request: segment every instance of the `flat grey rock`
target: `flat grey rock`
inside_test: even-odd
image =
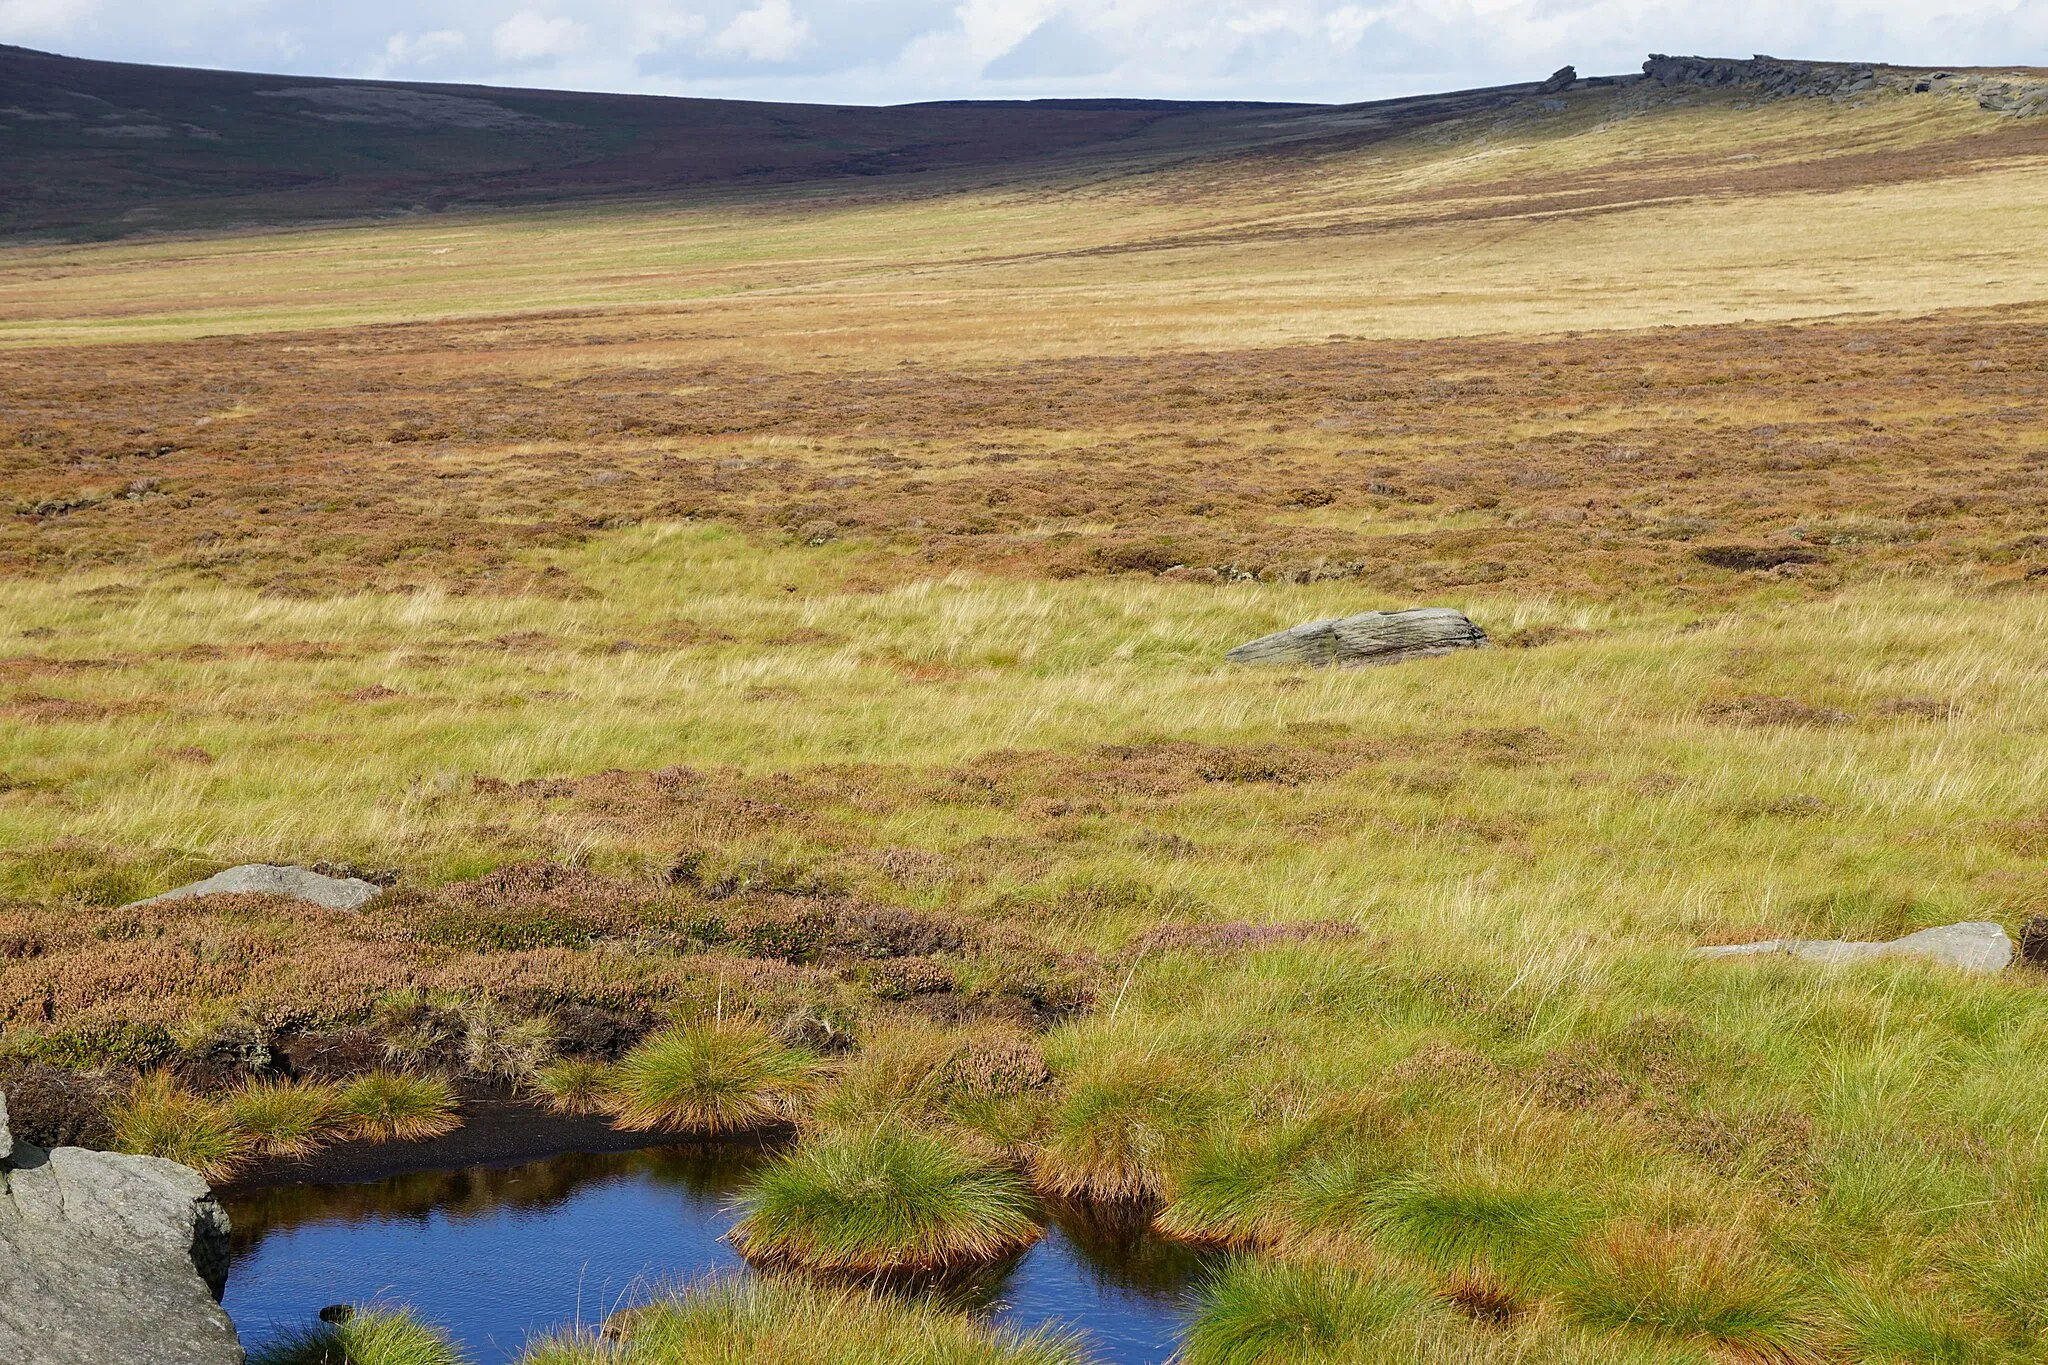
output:
[[[4,1090],[0,1092],[0,1168],[3,1168],[13,1151],[13,1142],[9,1125],[9,1119]]]
[[[245,1357],[232,1324],[217,1302],[228,1270],[228,1221],[204,1180],[186,1167],[155,1158],[11,1143],[0,1172],[0,1360],[13,1365],[107,1365],[148,1362],[152,1365],[242,1365]]]
[[[1833,940],[1769,940],[1756,943],[1695,948],[1694,955],[1713,958],[1779,954],[1833,965],[1890,957],[1917,957],[1970,972],[1995,973],[2005,970],[2015,954],[2012,941],[2001,925],[1987,922],[1967,922],[1923,930],[1888,943]]]
[[[1444,655],[1458,649],[1484,647],[1490,643],[1484,631],[1458,611],[1447,608],[1419,608],[1396,612],[1368,612],[1348,617],[1312,621],[1239,645],[1225,656],[1230,662],[1251,664],[1376,665]]]
[[[329,877],[302,867],[254,864],[231,868],[200,881],[130,904],[136,906],[178,899],[221,894],[266,894],[288,897],[336,910],[355,910],[382,893],[381,887],[361,879]]]

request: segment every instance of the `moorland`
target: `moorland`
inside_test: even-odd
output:
[[[1987,979],[1914,962],[1699,961],[1691,947],[1777,937],[1888,938],[1936,924],[2048,914],[2041,640],[2048,623],[2048,123],[1908,82],[1815,99],[1627,80],[1317,121],[1263,141],[1142,138],[1060,157],[575,200],[371,221],[0,246],[0,1077],[20,1129],[180,1156],[217,1173],[347,1133],[411,1137],[459,1122],[462,1088],[487,1082],[645,1127],[790,1128],[792,1156],[753,1196],[746,1232],[767,1258],[853,1270],[999,1252],[1033,1236],[1033,1199],[1100,1199],[1240,1256],[1208,1292],[1188,1361],[2021,1361],[2048,1351],[2048,977],[2028,963]],[[936,1307],[773,1278],[648,1310],[623,1359],[1067,1360],[1064,1343],[1001,1339]],[[1228,647],[1301,620],[1426,603],[1463,609],[1499,647],[1377,670],[1236,669]],[[313,865],[389,887],[360,912],[252,896],[129,903],[243,861]],[[899,1217],[847,1218],[847,1190],[889,1190]],[[535,1362],[614,1358],[572,1339],[533,1347]],[[405,1337],[410,1324],[366,1315],[344,1331]]]

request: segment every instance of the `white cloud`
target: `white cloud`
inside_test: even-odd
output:
[[[709,26],[703,15],[662,4],[635,7],[630,15],[626,45],[627,51],[634,56],[645,56],[669,50],[703,35]]]
[[[1588,74],[1633,70],[1650,50],[1868,59],[1915,64],[2048,65],[2048,0],[350,0],[346,5],[287,0],[0,0],[0,39],[96,58],[322,75],[364,75],[753,98],[876,103],[971,97],[1114,96],[1347,101],[1541,78],[1569,61]]]
[[[789,61],[802,49],[811,32],[809,21],[795,14],[789,0],[762,0],[758,7],[738,13],[710,43],[709,50],[716,55],[768,62]]]
[[[0,0],[0,41],[10,42],[31,38],[61,38],[82,27],[100,8],[96,0]]]
[[[529,63],[570,55],[582,48],[588,35],[586,25],[565,17],[546,17],[530,9],[513,15],[494,30],[492,37],[492,50],[499,57],[510,62]]]
[[[460,30],[444,29],[416,35],[394,32],[387,42],[384,51],[371,65],[367,73],[372,78],[382,78],[397,72],[414,71],[460,56],[468,47],[468,36]]]

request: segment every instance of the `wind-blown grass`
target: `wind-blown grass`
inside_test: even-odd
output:
[[[674,1129],[716,1134],[752,1129],[789,1115],[791,1101],[809,1091],[814,1083],[814,1062],[807,1053],[780,1044],[755,1024],[730,1023],[683,1026],[648,1039],[623,1058],[613,1071],[609,1087],[617,1126],[630,1130]]]
[[[355,1311],[347,1320],[288,1335],[250,1354],[249,1365],[468,1365],[469,1358],[457,1348],[445,1333],[423,1322],[406,1309],[373,1308]]]
[[[1020,1335],[992,1328],[933,1304],[783,1278],[715,1281],[616,1315],[609,1330],[616,1342],[575,1335],[529,1345],[519,1365],[1086,1365],[1087,1358],[1078,1345],[1053,1334]]]
[[[883,1126],[867,1132],[830,1136],[785,1155],[753,1177],[740,1195],[742,1216],[731,1234],[735,1247],[757,1262],[856,1273],[950,1268],[990,1262],[1029,1246],[1043,1233],[1036,1204],[1023,1180],[1012,1172],[968,1154],[941,1140]]]

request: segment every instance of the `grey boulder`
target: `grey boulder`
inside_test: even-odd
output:
[[[1715,958],[1758,955],[1784,955],[1833,965],[1890,957],[1916,957],[1970,972],[1995,973],[2005,970],[2014,956],[2013,942],[2001,925],[1987,922],[1966,922],[1923,930],[1889,942],[1867,942],[1832,940],[1770,940],[1748,944],[1695,948],[1695,956]]]
[[[1484,631],[1458,611],[1447,608],[1419,608],[1395,612],[1367,612],[1352,616],[1312,621],[1239,645],[1225,656],[1230,662],[1251,664],[1376,665],[1444,655],[1458,649],[1484,647],[1490,643]]]
[[[12,1141],[0,1102],[0,1360],[13,1365],[109,1365],[113,1362],[148,1362],[152,1365],[241,1365],[245,1357],[232,1324],[217,1302],[229,1268],[228,1220],[200,1175],[171,1161],[62,1147],[50,1150]]]
[[[233,867],[199,882],[177,888],[130,904],[136,906],[187,898],[221,894],[266,894],[292,898],[335,910],[351,910],[359,908],[383,892],[376,884],[356,878],[334,878],[302,867],[256,864]]]

